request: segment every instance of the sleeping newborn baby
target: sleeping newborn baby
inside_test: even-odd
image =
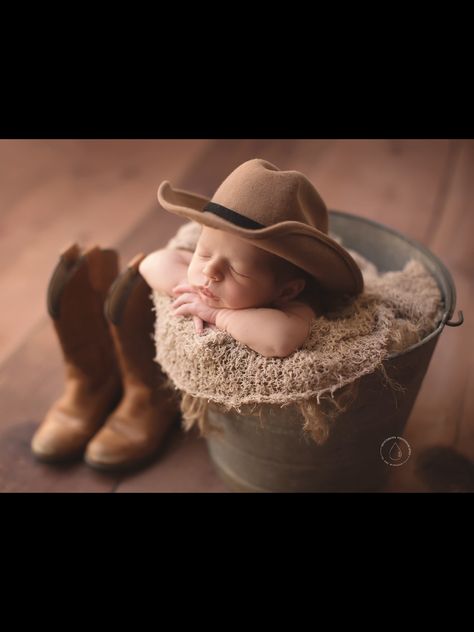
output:
[[[165,210],[201,224],[201,231],[194,254],[184,250],[162,249],[145,258],[140,265],[140,273],[152,288],[175,298],[173,306],[176,317],[192,316],[197,332],[201,335],[206,325],[228,332],[232,337],[266,357],[286,357],[302,346],[308,336],[312,319],[321,314],[322,296],[354,296],[363,290],[363,281],[360,269],[347,251],[328,235],[328,212],[324,202],[310,181],[300,171],[283,171],[263,159],[252,159],[237,167],[220,185],[211,199],[188,191],[173,188],[168,181],[162,182],[158,190],[158,201]]]
[[[140,264],[140,273],[152,289],[175,298],[173,306],[175,316],[192,316],[197,334],[203,334],[205,326],[224,330],[237,340],[266,357],[287,357],[303,344],[309,334],[311,321],[316,315],[312,308],[300,299],[308,278],[306,272],[287,261],[255,246],[235,235],[218,229],[203,226],[194,253],[184,250],[161,249],[147,256]]]

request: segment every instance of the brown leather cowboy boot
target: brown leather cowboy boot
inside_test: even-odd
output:
[[[137,269],[145,255],[139,254],[128,264],[127,268],[116,280],[110,290],[105,309],[115,346],[124,385],[124,395],[122,401],[87,447],[84,459],[89,466],[105,470],[117,470],[131,468],[149,461],[159,450],[168,431],[179,418],[179,401],[173,389],[165,386],[166,376],[154,360],[155,349],[152,337],[154,326],[154,315],[149,287]]]
[[[62,253],[48,285],[47,297],[48,311],[52,319],[63,353],[66,371],[65,392],[51,407],[32,439],[31,448],[35,456],[44,461],[61,461],[81,457],[88,442],[120,400],[122,392],[121,378],[113,343],[104,313],[103,306],[108,290],[118,273],[118,256],[114,250],[103,250],[96,246],[81,254],[79,246],[75,243]]]

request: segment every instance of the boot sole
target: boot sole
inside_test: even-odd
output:
[[[160,457],[166,450],[175,432],[180,430],[181,419],[178,415],[173,421],[163,437],[161,444],[153,452],[129,462],[123,463],[108,463],[93,460],[85,454],[83,460],[85,464],[96,470],[107,472],[125,472],[129,473],[134,470],[137,470],[149,465]]]
[[[161,451],[159,448],[156,452],[136,460],[135,461],[122,464],[107,463],[95,461],[87,457],[84,457],[84,463],[93,469],[104,472],[116,472],[118,473],[125,472],[129,473],[135,470],[137,470],[149,465],[160,456]]]
[[[52,455],[45,453],[40,453],[30,450],[35,459],[40,462],[50,464],[65,464],[80,461],[84,454],[84,450],[73,455],[62,456]]]

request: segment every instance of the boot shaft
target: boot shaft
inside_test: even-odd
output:
[[[126,269],[116,280],[110,290],[106,301],[105,310],[114,344],[124,383],[133,388],[148,390],[152,393],[157,391],[159,386],[163,384],[166,377],[154,359],[155,355],[155,349],[153,340],[154,324],[154,314],[150,288],[138,271],[138,266],[145,255],[139,254],[128,265]]]
[[[48,285],[47,302],[48,308],[63,354],[67,370],[67,379],[77,379],[100,384],[110,375],[119,372],[113,342],[104,313],[104,303],[109,289],[118,274],[118,254],[113,250],[105,250],[95,247],[81,254],[79,246],[75,244],[62,253]]]

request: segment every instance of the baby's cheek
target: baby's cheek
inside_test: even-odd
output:
[[[193,261],[192,259],[187,269],[187,277],[188,283],[196,285],[200,284],[197,281],[196,277],[197,277],[195,269],[195,264],[194,266]]]
[[[225,297],[229,307],[235,309],[239,309],[251,306],[253,302],[252,293],[247,287],[241,285],[235,284],[231,286],[226,287]]]

